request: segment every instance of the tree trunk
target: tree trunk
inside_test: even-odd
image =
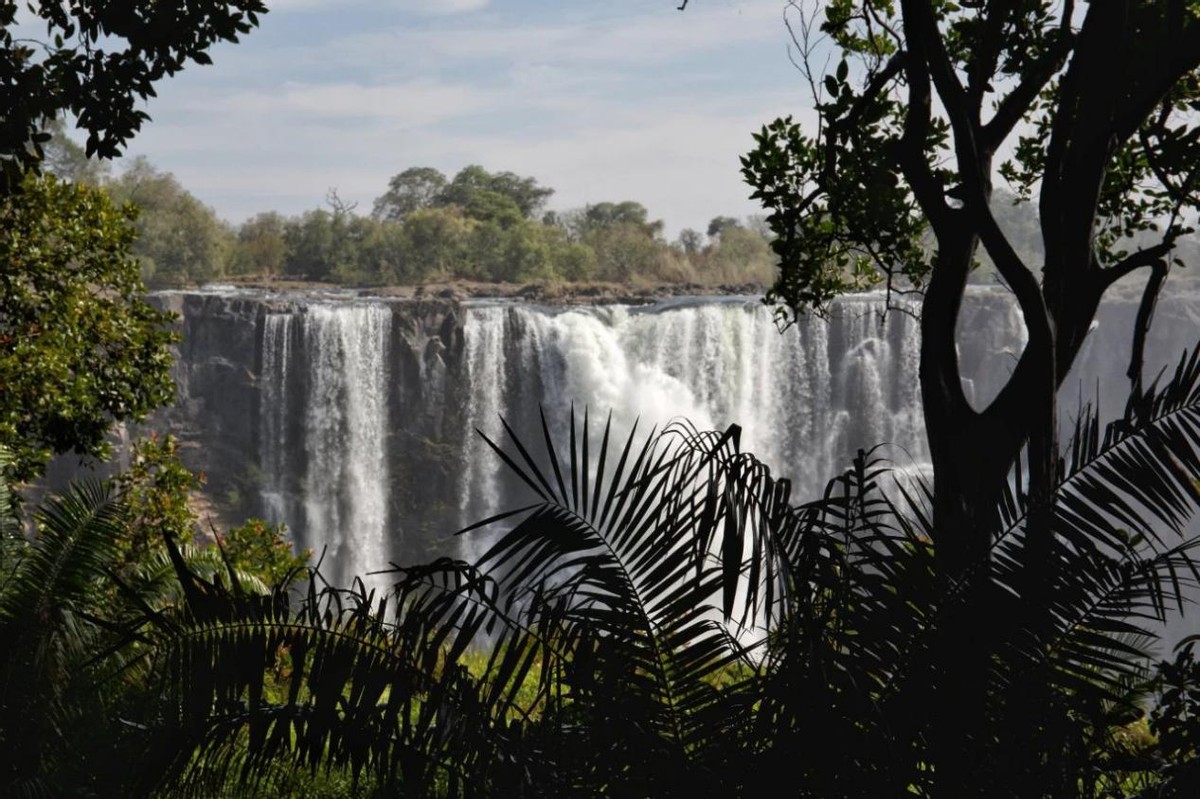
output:
[[[969,235],[959,240],[941,242],[936,273],[926,293],[922,321],[921,388],[934,476],[933,529],[939,585],[939,622],[933,641],[936,695],[931,738],[937,794],[945,797],[1007,795],[1031,765],[1011,763],[1003,752],[1022,757],[1022,747],[996,747],[995,732],[1010,727],[1000,715],[1038,713],[1038,707],[988,706],[992,656],[1013,635],[1046,635],[1051,621],[1049,601],[1054,580],[1051,528],[1053,485],[1057,450],[1055,393],[1057,386],[1053,328],[1047,315],[1024,309],[1030,340],[1006,388],[988,408],[978,411],[969,405],[962,390],[956,348],[956,325],[974,245]],[[992,571],[993,542],[1000,529],[1000,503],[1011,473],[1028,442],[1026,478],[1030,512],[1026,524],[1023,559],[1027,566],[1016,589],[1021,595],[1020,613],[1014,613],[1010,600],[995,584]]]

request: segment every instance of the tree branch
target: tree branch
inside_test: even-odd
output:
[[[925,143],[929,135],[932,100],[932,94],[927,65],[923,59],[910,51],[904,51],[903,65],[909,89],[902,136],[897,143],[897,158],[918,202],[928,218],[935,235],[939,237],[947,232],[950,208],[946,202],[941,181],[937,178],[925,157]]]
[[[1110,71],[1102,65],[1115,59],[1113,40],[1123,29],[1125,1],[1112,0],[1104,3],[1091,3],[1081,29],[1074,42],[1074,52],[1059,87],[1058,105],[1054,110],[1045,159],[1039,209],[1047,269],[1044,279],[1051,291],[1057,291],[1053,284],[1065,277],[1058,273],[1067,268],[1069,240],[1073,239],[1077,258],[1090,255],[1092,223],[1103,170],[1095,176],[1095,187],[1072,186],[1069,202],[1067,184],[1071,176],[1073,163],[1079,161],[1074,151],[1079,145],[1076,139],[1083,125],[1080,120],[1081,109],[1085,102],[1082,96],[1093,80],[1110,93],[1114,90],[1098,78]],[[1068,225],[1067,216],[1074,208],[1077,212],[1074,226]],[[1107,144],[1107,134],[1101,133]]]
[[[983,97],[987,94],[1002,50],[1002,34],[1008,18],[1016,8],[1013,0],[997,0],[987,5],[987,15],[982,24],[984,34],[972,49],[971,57],[968,61],[968,79],[966,91],[976,115],[981,114]]]
[[[1062,69],[1074,46],[1075,38],[1068,29],[1042,57],[1016,88],[1003,98],[991,120],[983,128],[981,136],[986,149],[994,151],[1011,132],[1055,73]]]
[[[1122,278],[1141,268],[1156,267],[1174,248],[1175,241],[1184,231],[1178,227],[1166,233],[1161,243],[1134,252],[1113,266],[1102,270],[1103,290],[1105,290]]]
[[[1142,390],[1142,377],[1145,343],[1152,322],[1157,300],[1168,271],[1166,261],[1160,258],[1151,264],[1152,272],[1144,288],[1135,323],[1130,363],[1127,374],[1131,382],[1131,398],[1140,397]]]
[[[965,181],[967,177],[960,169],[965,165],[977,164],[982,169],[990,166],[990,156],[986,164],[980,163],[978,145],[978,119],[972,119],[969,112],[969,101],[947,53],[930,3],[916,0],[902,0],[902,4],[907,40],[912,58],[921,60],[949,116],[961,176]],[[975,181],[979,175],[971,175],[970,180]]]

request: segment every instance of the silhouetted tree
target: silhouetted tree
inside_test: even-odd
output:
[[[822,309],[844,291],[882,282],[891,290],[922,289],[920,380],[934,476],[933,534],[939,580],[960,586],[961,600],[950,607],[934,669],[941,684],[934,765],[942,796],[997,793],[1007,768],[992,759],[982,734],[990,662],[1006,620],[987,574],[1003,496],[1020,457],[1031,498],[1031,530],[1018,557],[1024,566],[1021,600],[1043,611],[1019,633],[1036,641],[1051,627],[1067,544],[1051,527],[1055,512],[1052,488],[1061,469],[1055,395],[1080,349],[1102,297],[1122,277],[1146,274],[1142,306],[1132,333],[1132,402],[1140,401],[1143,341],[1177,238],[1187,231],[1182,215],[1200,205],[1194,187],[1200,164],[1200,130],[1191,109],[1200,98],[1200,11],[1186,1],[1006,2],[948,4],[922,0],[840,0],[828,4],[800,3],[789,18],[817,114],[815,127],[778,119],[756,134],[757,147],[743,159],[744,173],[767,208],[783,270],[769,298],[793,313]],[[1030,339],[1000,394],[986,408],[972,407],[960,378],[955,326],[973,260],[981,245],[1019,305]],[[1026,263],[997,223],[990,202],[998,171],[1021,196],[1036,198],[1045,263]],[[1157,242],[1126,251],[1129,235],[1159,230]],[[836,47],[828,74],[818,36]]]
[[[18,188],[23,171],[40,163],[43,145],[50,139],[49,126],[64,114],[74,115],[80,129],[87,131],[86,153],[104,158],[114,158],[149,116],[135,104],[155,94],[155,83],[180,71],[187,63],[210,64],[209,48],[220,41],[237,41],[238,36],[249,32],[267,9],[262,0],[207,0],[185,3],[160,3],[147,0],[119,3],[62,3],[43,0],[23,4],[13,0],[0,1],[0,104],[0,191]],[[14,35],[17,10],[24,4],[36,17],[43,39]]]

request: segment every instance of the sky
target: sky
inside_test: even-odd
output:
[[[789,59],[783,0],[692,0],[681,13],[677,0],[277,0],[258,28],[238,42],[213,48],[213,66],[192,65],[163,84],[145,107],[152,119],[130,145],[128,155],[144,155],[232,223],[269,209],[291,214],[322,206],[331,187],[365,214],[391,176],[411,166],[432,166],[450,175],[469,163],[529,176],[557,191],[548,206],[561,210],[602,201],[637,200],[665,222],[670,237],[686,226],[702,230],[715,215],[744,216],[758,211],[740,177],[738,157],[752,146],[751,133],[778,116],[801,113],[808,102],[804,86]]]

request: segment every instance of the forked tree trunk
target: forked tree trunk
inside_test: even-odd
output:
[[[1027,318],[1030,342],[1007,386],[988,409],[975,409],[968,404],[960,382],[955,331],[975,242],[966,236],[939,249],[938,274],[928,287],[923,310],[920,378],[934,477],[934,548],[940,593],[939,623],[932,642],[936,697],[930,740],[939,797],[1006,795],[1030,764],[1005,763],[1005,753],[1021,754],[993,739],[1003,715],[1039,713],[1037,704],[997,708],[988,704],[992,656],[1011,634],[1041,636],[1049,633],[1049,596],[1055,581],[1050,528],[1054,466],[1057,455],[1056,417],[1056,360],[1052,327]],[[1000,503],[1011,474],[1027,443],[1025,486],[1030,496],[1024,553],[1028,567],[1018,588],[1022,595],[1015,614],[1011,601],[1002,605],[991,574],[993,543],[1001,525]]]

